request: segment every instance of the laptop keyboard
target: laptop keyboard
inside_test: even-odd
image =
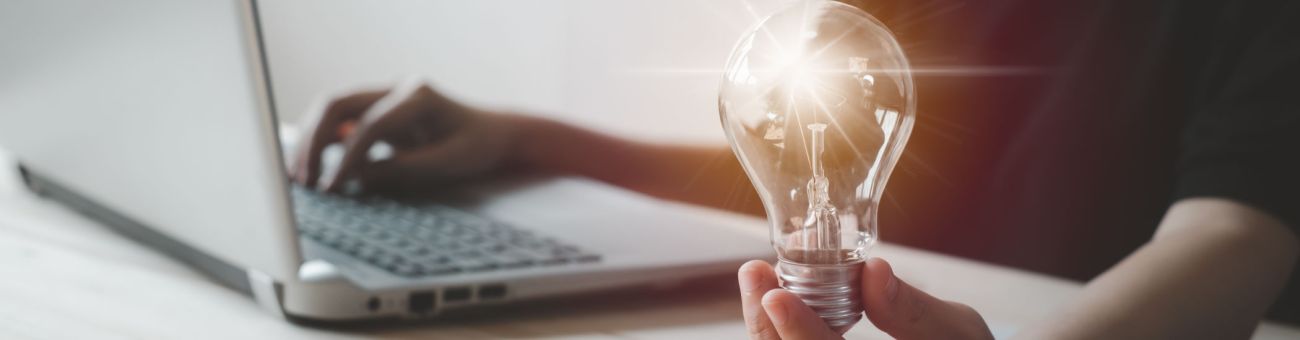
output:
[[[349,198],[325,194],[295,185],[291,191],[300,235],[367,262],[398,276],[409,277],[439,276],[463,273],[596,262],[600,256],[554,239],[445,206],[430,204],[413,205],[380,198]]]

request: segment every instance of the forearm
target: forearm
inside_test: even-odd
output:
[[[763,214],[762,206],[739,164],[730,150],[724,147],[659,145],[634,141],[604,134],[545,119],[523,118],[520,124],[516,156],[526,168],[543,172],[588,177],[657,197],[752,214]]]
[[[1153,240],[1087,285],[1077,301],[1055,317],[1022,334],[1021,338],[1078,338],[1243,338],[1249,336],[1268,307],[1283,287],[1297,257],[1297,237],[1278,220],[1257,210],[1231,201],[1219,199],[1190,199],[1179,202],[1171,208]]]

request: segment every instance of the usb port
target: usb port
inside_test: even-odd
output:
[[[443,293],[444,302],[451,303],[457,302],[461,302],[469,300],[471,296],[471,291],[469,287],[454,287],[445,289]]]
[[[408,308],[411,313],[420,314],[425,314],[431,311],[435,305],[436,301],[435,293],[430,291],[420,291],[416,292],[412,292],[409,297]]]
[[[507,293],[506,285],[502,284],[492,284],[490,285],[484,285],[479,287],[478,294],[480,300],[492,300],[501,299],[505,297]]]

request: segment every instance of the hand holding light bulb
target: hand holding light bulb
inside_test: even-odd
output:
[[[967,305],[940,299],[910,285],[896,276],[890,264],[879,258],[873,258],[863,262],[861,299],[872,325],[896,339],[993,339],[992,334],[980,314]],[[739,269],[739,278],[744,316],[750,338],[757,340],[781,340],[841,339],[842,330],[833,330],[808,306],[798,296],[778,287],[777,277],[771,265],[763,261],[754,260]]]
[[[907,139],[914,120],[915,102],[909,63],[892,34],[880,22],[855,7],[828,1],[805,1],[771,15],[738,42],[727,65],[719,97],[720,113],[729,141],[763,201],[772,229],[773,244],[780,260],[775,271],[783,288],[798,296],[833,329],[842,333],[862,318],[860,271],[868,249],[877,239],[876,215],[882,191]]]

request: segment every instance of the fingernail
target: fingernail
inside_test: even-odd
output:
[[[889,280],[887,283],[885,288],[886,288],[887,299],[891,302],[893,302],[898,294],[898,285],[899,285],[897,277],[891,274]]]
[[[764,299],[763,304],[770,320],[772,321],[774,325],[785,325],[787,318],[787,311],[783,303],[775,301],[771,299]]]

